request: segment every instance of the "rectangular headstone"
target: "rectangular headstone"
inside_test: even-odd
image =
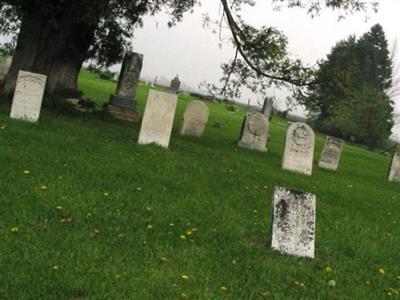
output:
[[[274,192],[273,205],[272,245],[272,248],[283,254],[293,255],[294,256],[314,258],[315,254],[315,233],[316,211],[316,196],[312,194],[293,191],[280,187],[276,187]]]
[[[23,71],[19,71],[11,110],[10,117],[16,119],[20,119],[32,122],[38,121],[40,114],[43,97],[47,78],[45,75],[39,74]]]
[[[139,144],[149,144],[154,143],[167,148],[169,145],[170,137],[172,130],[175,113],[177,102],[177,95],[172,93],[150,90],[149,93],[143,118],[139,138]]]
[[[388,180],[394,182],[400,182],[400,153],[395,153],[392,159],[391,167]]]
[[[287,130],[284,154],[283,156],[282,167],[283,169],[305,174],[312,175],[313,159],[315,140],[315,136],[313,131],[311,127],[304,123],[297,122],[290,125]]]
[[[342,150],[345,142],[341,139],[329,136],[326,136],[324,147],[322,152],[321,155],[319,163],[319,167],[327,169],[336,171],[338,169],[339,163],[341,156]]]

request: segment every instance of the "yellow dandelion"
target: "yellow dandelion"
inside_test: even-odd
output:
[[[43,185],[39,188],[42,190],[47,190],[47,186]]]
[[[186,235],[187,234],[189,237],[192,233],[192,232],[191,230],[187,231]]]
[[[399,280],[400,280],[400,276],[395,277]]]
[[[152,210],[151,207],[146,207],[146,208],[147,211],[151,211]]]
[[[106,196],[109,196],[109,194],[110,193],[106,192],[105,191],[104,196],[108,197]]]
[[[221,285],[220,290],[226,292],[227,290],[228,289],[224,286],[222,286]]]
[[[184,280],[189,280],[189,276],[184,274],[180,277]]]
[[[380,275],[385,275],[385,272],[383,268],[379,268],[379,270],[378,271]]]
[[[153,227],[154,226],[150,224],[148,225],[147,226],[148,229],[152,229]]]
[[[332,272],[332,268],[330,266],[326,266],[324,270],[326,271],[324,272],[329,272],[327,273]]]
[[[61,206],[57,206],[56,209],[58,210],[62,210],[64,208]]]
[[[140,187],[138,187],[137,190],[140,191],[143,189]]]
[[[187,295],[185,293],[181,293],[180,296],[185,299],[187,298]]]
[[[171,227],[174,227],[176,225],[173,223],[169,223],[170,228]]]
[[[57,265],[55,265],[51,268],[54,268],[52,269],[56,271],[59,270],[59,266]]]
[[[166,262],[168,260],[167,257],[162,256],[161,258],[160,256],[160,259],[161,261]]]
[[[180,235],[180,237],[182,240],[186,240],[186,236],[184,235]]]
[[[18,231],[18,227],[13,227],[9,230],[13,233],[19,232]]]
[[[194,232],[198,231],[198,228],[192,228],[191,231]]]
[[[63,218],[65,219],[61,219],[60,222],[63,223],[71,223],[72,222],[72,218]]]
[[[25,170],[22,172],[26,175],[29,175],[30,173],[30,171],[29,170]]]
[[[100,234],[100,230],[98,229],[94,229],[94,233],[96,234]]]

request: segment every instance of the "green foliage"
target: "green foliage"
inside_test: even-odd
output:
[[[181,137],[178,132],[184,108],[193,97],[180,96],[170,147],[166,150],[155,146],[138,146],[137,141],[140,125],[94,116],[83,118],[43,113],[37,125],[9,119],[9,107],[0,106],[0,218],[1,254],[0,299],[165,299],[301,299],[386,299],[391,289],[399,290],[399,267],[400,229],[398,215],[400,208],[400,185],[386,181],[390,158],[350,145],[345,146],[338,173],[315,168],[312,178],[281,170],[281,164],[287,121],[275,117],[271,120],[268,153],[260,153],[237,148],[233,142],[237,140],[245,113],[230,114],[223,105],[207,102],[210,109],[210,119],[203,138]],[[270,248],[272,195],[275,185],[317,194],[316,260],[312,260],[280,255]],[[115,89],[115,83],[98,79],[98,75],[82,71],[79,87],[89,96],[102,104]],[[139,110],[143,112],[148,87],[141,84],[138,91]],[[319,157],[325,137],[317,134],[315,157]],[[215,122],[223,123],[223,128],[212,128]],[[328,285],[330,280],[336,280],[336,288]]]
[[[109,80],[113,79],[113,78],[115,74],[112,72],[108,70],[104,70],[106,71],[101,71],[99,74],[100,78],[104,80]]]
[[[353,35],[347,39],[336,44],[325,61],[320,62],[316,77],[317,84],[310,86],[305,97],[300,97],[299,102],[305,106],[318,128],[330,134],[347,138],[353,136],[360,142],[364,143],[370,147],[380,145],[390,134],[392,124],[392,103],[384,91],[391,87],[392,77],[392,65],[389,54],[387,41],[381,25],[374,25],[370,31],[357,40]]]

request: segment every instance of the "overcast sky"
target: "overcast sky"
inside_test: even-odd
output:
[[[202,0],[202,7],[196,7],[195,12],[186,14],[182,22],[170,29],[166,25],[168,18],[166,14],[160,14],[154,17],[145,17],[143,28],[136,29],[133,41],[134,50],[144,54],[143,76],[164,76],[172,79],[177,73],[182,80],[194,87],[198,87],[199,83],[204,80],[217,83],[221,75],[220,64],[232,58],[234,52],[228,42],[220,49],[219,44],[219,37],[210,30],[202,27],[203,14],[208,13],[212,19],[218,19],[221,13],[220,0]],[[290,54],[313,66],[319,60],[325,58],[337,41],[344,39],[353,33],[359,36],[369,30],[374,24],[379,23],[383,26],[391,47],[400,37],[400,0],[379,0],[380,8],[378,13],[359,13],[349,16],[344,20],[338,21],[338,13],[327,9],[321,12],[320,16],[313,18],[306,14],[305,10],[297,8],[291,9],[284,8],[280,11],[274,11],[269,0],[257,0],[254,7],[246,6],[242,13],[244,20],[256,27],[265,26],[273,26],[284,32],[288,36]],[[269,95],[277,97],[279,108],[285,108],[285,93],[272,88]],[[242,97],[241,101],[246,102],[249,97],[253,104],[257,104],[257,98],[247,94]],[[223,33],[223,37],[230,37],[227,30]],[[395,111],[400,112],[400,103],[398,103]],[[400,46],[397,54],[400,59]],[[296,113],[302,113],[300,108]]]

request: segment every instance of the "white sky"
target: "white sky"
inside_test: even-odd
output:
[[[181,80],[196,88],[202,80],[218,83],[221,73],[219,65],[233,57],[233,51],[228,42],[220,49],[218,35],[202,27],[202,14],[207,13],[214,19],[218,19],[221,11],[219,0],[202,0],[202,7],[196,7],[194,13],[185,15],[183,21],[171,29],[166,26],[168,18],[166,14],[160,14],[154,17],[145,17],[144,26],[136,30],[133,42],[134,50],[144,54],[143,76],[164,76],[171,79],[178,73]],[[369,30],[374,24],[379,23],[383,26],[391,47],[400,36],[400,24],[399,20],[400,0],[379,0],[380,8],[378,13],[359,13],[348,16],[345,20],[338,21],[338,13],[326,9],[321,12],[320,16],[313,18],[306,14],[305,10],[297,8],[291,9],[284,8],[280,11],[274,11],[269,0],[257,0],[254,7],[248,6],[241,12],[245,21],[256,27],[265,26],[273,26],[284,32],[288,36],[290,52],[305,63],[313,65],[320,59],[324,58],[338,41],[346,38],[353,33],[359,36]],[[285,91],[271,89],[270,96],[276,95],[278,101],[277,105],[280,109],[285,107]],[[256,104],[258,99],[247,94],[242,97],[241,101],[246,102],[249,97],[252,104]],[[230,32],[226,30],[223,35],[228,38]],[[400,102],[396,107],[396,111],[400,113]],[[400,59],[400,47],[397,54]],[[299,109],[297,113],[301,114],[303,110]]]

